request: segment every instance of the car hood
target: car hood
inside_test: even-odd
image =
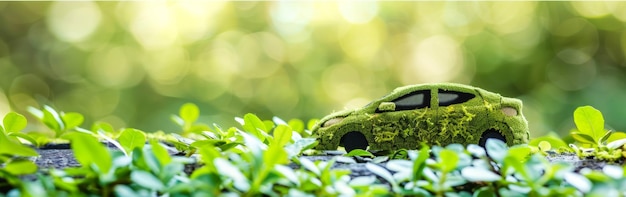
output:
[[[359,109],[348,109],[340,111],[339,111],[331,113],[331,114],[326,116],[319,121],[314,127],[312,130],[314,130],[314,131],[320,128],[326,121],[336,118],[341,118],[346,117],[352,114],[358,110]]]

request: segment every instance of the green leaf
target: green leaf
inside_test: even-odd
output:
[[[514,158],[519,161],[524,162],[526,159],[530,154],[530,148],[525,146],[516,146],[514,147],[513,147],[508,150],[508,155],[506,156],[510,156]]]
[[[474,194],[474,197],[495,197],[497,196],[495,192],[494,193],[494,188],[490,187],[481,187],[481,188],[477,190]],[[506,196],[508,195],[504,195],[502,196]]]
[[[457,155],[455,151],[450,150],[446,149],[444,149],[439,153],[439,157],[440,161],[439,164],[443,173],[445,173],[453,171],[457,166],[459,160],[459,156]]]
[[[6,133],[18,132],[25,128],[27,124],[26,118],[22,115],[14,112],[10,112],[4,117],[3,121],[3,125]]]
[[[57,132],[57,136],[60,136],[65,129],[65,126],[58,112],[53,108],[49,106],[45,105],[43,111],[44,116],[43,117],[43,122],[50,128]]]
[[[497,181],[501,179],[501,176],[489,170],[482,168],[475,167],[469,166],[470,167],[466,167],[461,170],[461,174],[463,177],[469,181],[474,182],[492,182]]]
[[[502,162],[505,156],[506,156],[507,150],[508,149],[505,143],[499,140],[489,138],[491,139],[487,139],[486,145],[486,151],[489,157],[491,157],[494,161],[498,162]]]
[[[8,136],[12,136],[24,139],[31,143],[31,144],[36,146],[40,144],[34,139],[34,138],[29,135],[25,133],[14,132],[9,134],[8,135]]]
[[[551,144],[547,141],[542,141],[540,142],[539,142],[538,146],[536,147],[538,147],[540,151],[547,151],[552,149],[552,148]]]
[[[587,144],[597,145],[596,141],[594,140],[592,136],[586,134],[581,132],[572,132],[571,135],[576,141],[580,143]]]
[[[101,173],[105,173],[109,171],[112,165],[112,157],[106,147],[98,141],[98,139],[91,135],[77,132],[72,132],[63,136],[67,138],[71,141],[71,147],[78,162],[83,166],[89,166],[94,163],[97,166]]]
[[[238,189],[245,192],[249,190],[251,185],[250,184],[244,174],[234,165],[225,159],[221,158],[217,158],[214,160],[214,164],[217,169],[219,169],[218,173],[219,173],[224,176],[228,177],[233,180],[234,186]]]
[[[430,154],[430,148],[427,144],[422,144],[422,148],[421,148],[417,157],[418,158],[412,158],[414,159],[413,168],[413,172],[412,181],[416,181],[420,179],[423,173],[423,170],[426,166],[426,160],[429,158]]]
[[[265,136],[260,132],[267,132],[267,129],[265,125],[256,115],[249,113],[244,116],[244,124],[243,126],[245,131],[246,131],[254,136],[262,142],[265,140]]]
[[[0,132],[0,155],[4,154],[18,156],[37,156],[38,154],[35,150],[29,147],[19,143],[13,141],[8,138],[5,134]]]
[[[83,115],[79,113],[74,112],[70,112],[62,115],[62,119],[66,129],[71,129],[79,126],[83,123],[84,119]]]
[[[135,148],[139,148],[141,149],[145,145],[146,139],[146,135],[141,131],[136,129],[128,128],[123,130],[118,138],[119,144],[123,147],[125,152],[129,155]]]
[[[106,133],[115,133],[115,130],[112,125],[106,122],[97,122],[93,124],[91,130],[92,132],[97,133],[98,131],[102,131]]]
[[[288,163],[288,157],[287,153],[283,147],[282,146],[278,146],[272,145],[264,152],[263,156],[263,160],[265,165],[270,167],[271,168],[276,164],[284,164]]]
[[[162,181],[152,174],[148,172],[140,170],[136,170],[131,173],[131,180],[135,183],[141,186],[152,190],[156,190],[158,191],[162,190],[166,187],[165,186]]]
[[[140,197],[142,196],[138,194],[132,189],[129,186],[125,185],[116,185],[114,189],[115,193],[117,196],[132,197]]]
[[[616,131],[612,132],[610,136],[607,138],[606,142],[612,142],[617,140],[626,139],[626,133],[623,131]]]
[[[618,140],[616,140],[611,142],[606,145],[607,148],[611,150],[614,150],[624,146],[625,143],[626,145],[626,138]]]
[[[593,140],[592,141],[597,143],[600,138],[605,134],[604,125],[604,121],[602,113],[598,110],[590,106],[585,106],[579,107],[574,111],[574,121],[579,132],[591,136]]]
[[[169,164],[171,161],[171,157],[167,151],[159,142],[155,140],[151,140],[150,142],[152,150],[154,154],[159,161],[162,166]]]
[[[293,132],[291,128],[289,126],[283,125],[279,125],[273,130],[274,141],[273,143],[278,146],[282,146],[281,147],[285,145],[291,141],[291,137]]]
[[[582,175],[573,172],[569,172],[564,175],[564,180],[568,183],[575,187],[579,190],[584,193],[586,193],[590,191],[592,186],[592,182],[588,179]]]
[[[395,186],[395,180],[390,172],[384,168],[375,164],[369,163],[366,164],[366,169],[367,169],[374,174],[375,174],[381,177],[391,184],[393,186]]]
[[[349,185],[352,187],[367,187],[373,185],[376,181],[377,180],[375,176],[360,176],[353,179],[349,182]]]
[[[12,174],[17,175],[23,175],[35,173],[37,170],[37,165],[32,162],[28,160],[12,160],[11,162],[7,163],[4,167],[4,169]]]
[[[365,150],[359,149],[355,149],[346,154],[346,156],[351,157],[355,156],[370,157],[374,157],[374,155],[370,152]]]
[[[186,122],[184,123],[191,124],[193,123],[198,119],[199,115],[199,110],[198,106],[192,103],[185,103],[180,109],[179,114],[180,118],[181,118]]]
[[[295,131],[299,133],[303,133],[304,129],[304,122],[302,120],[298,119],[291,119],[290,121],[289,119],[288,125]]]
[[[297,140],[292,144],[285,146],[285,148],[288,152],[289,158],[291,158],[298,155],[304,151],[310,149],[314,147],[318,144],[318,141],[314,138],[302,138]]]
[[[544,141],[548,142],[550,145],[552,149],[559,149],[561,148],[570,149],[570,148],[567,143],[566,143],[558,136],[554,133],[551,133],[545,136],[539,137],[532,139],[529,143],[530,146],[536,146],[538,147],[540,142]]]

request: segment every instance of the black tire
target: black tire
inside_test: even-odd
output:
[[[498,131],[493,129],[488,129],[490,130],[485,131],[481,137],[478,144],[479,146],[484,147],[486,146],[487,139],[491,138],[500,140],[504,142],[506,144],[507,142],[505,137]]]
[[[347,152],[349,152],[355,149],[359,149],[366,150],[368,146],[368,143],[366,138],[361,132],[355,131],[351,131],[353,132],[349,132],[342,136],[341,141],[341,143]]]

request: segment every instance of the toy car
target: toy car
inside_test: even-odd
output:
[[[391,93],[359,109],[347,110],[333,113],[323,118],[311,129],[318,138],[319,143],[316,149],[321,150],[335,150],[342,145],[348,152],[355,149],[383,151],[389,151],[401,149],[416,149],[423,142],[429,145],[438,145],[443,146],[454,143],[466,144],[477,144],[484,147],[488,138],[495,138],[503,141],[510,146],[518,144],[527,143],[529,138],[528,123],[522,113],[522,102],[518,99],[503,97],[495,93],[471,86],[451,83],[433,83],[427,84],[411,85],[397,88]]]

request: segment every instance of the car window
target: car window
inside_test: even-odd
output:
[[[447,106],[455,104],[463,103],[472,99],[476,96],[473,94],[462,92],[455,91],[443,90],[439,89],[438,94],[439,106]]]
[[[423,91],[418,91],[410,93],[397,99],[393,100],[396,106],[396,111],[403,110],[409,110],[427,107],[430,105],[430,91],[428,90],[421,90]]]

